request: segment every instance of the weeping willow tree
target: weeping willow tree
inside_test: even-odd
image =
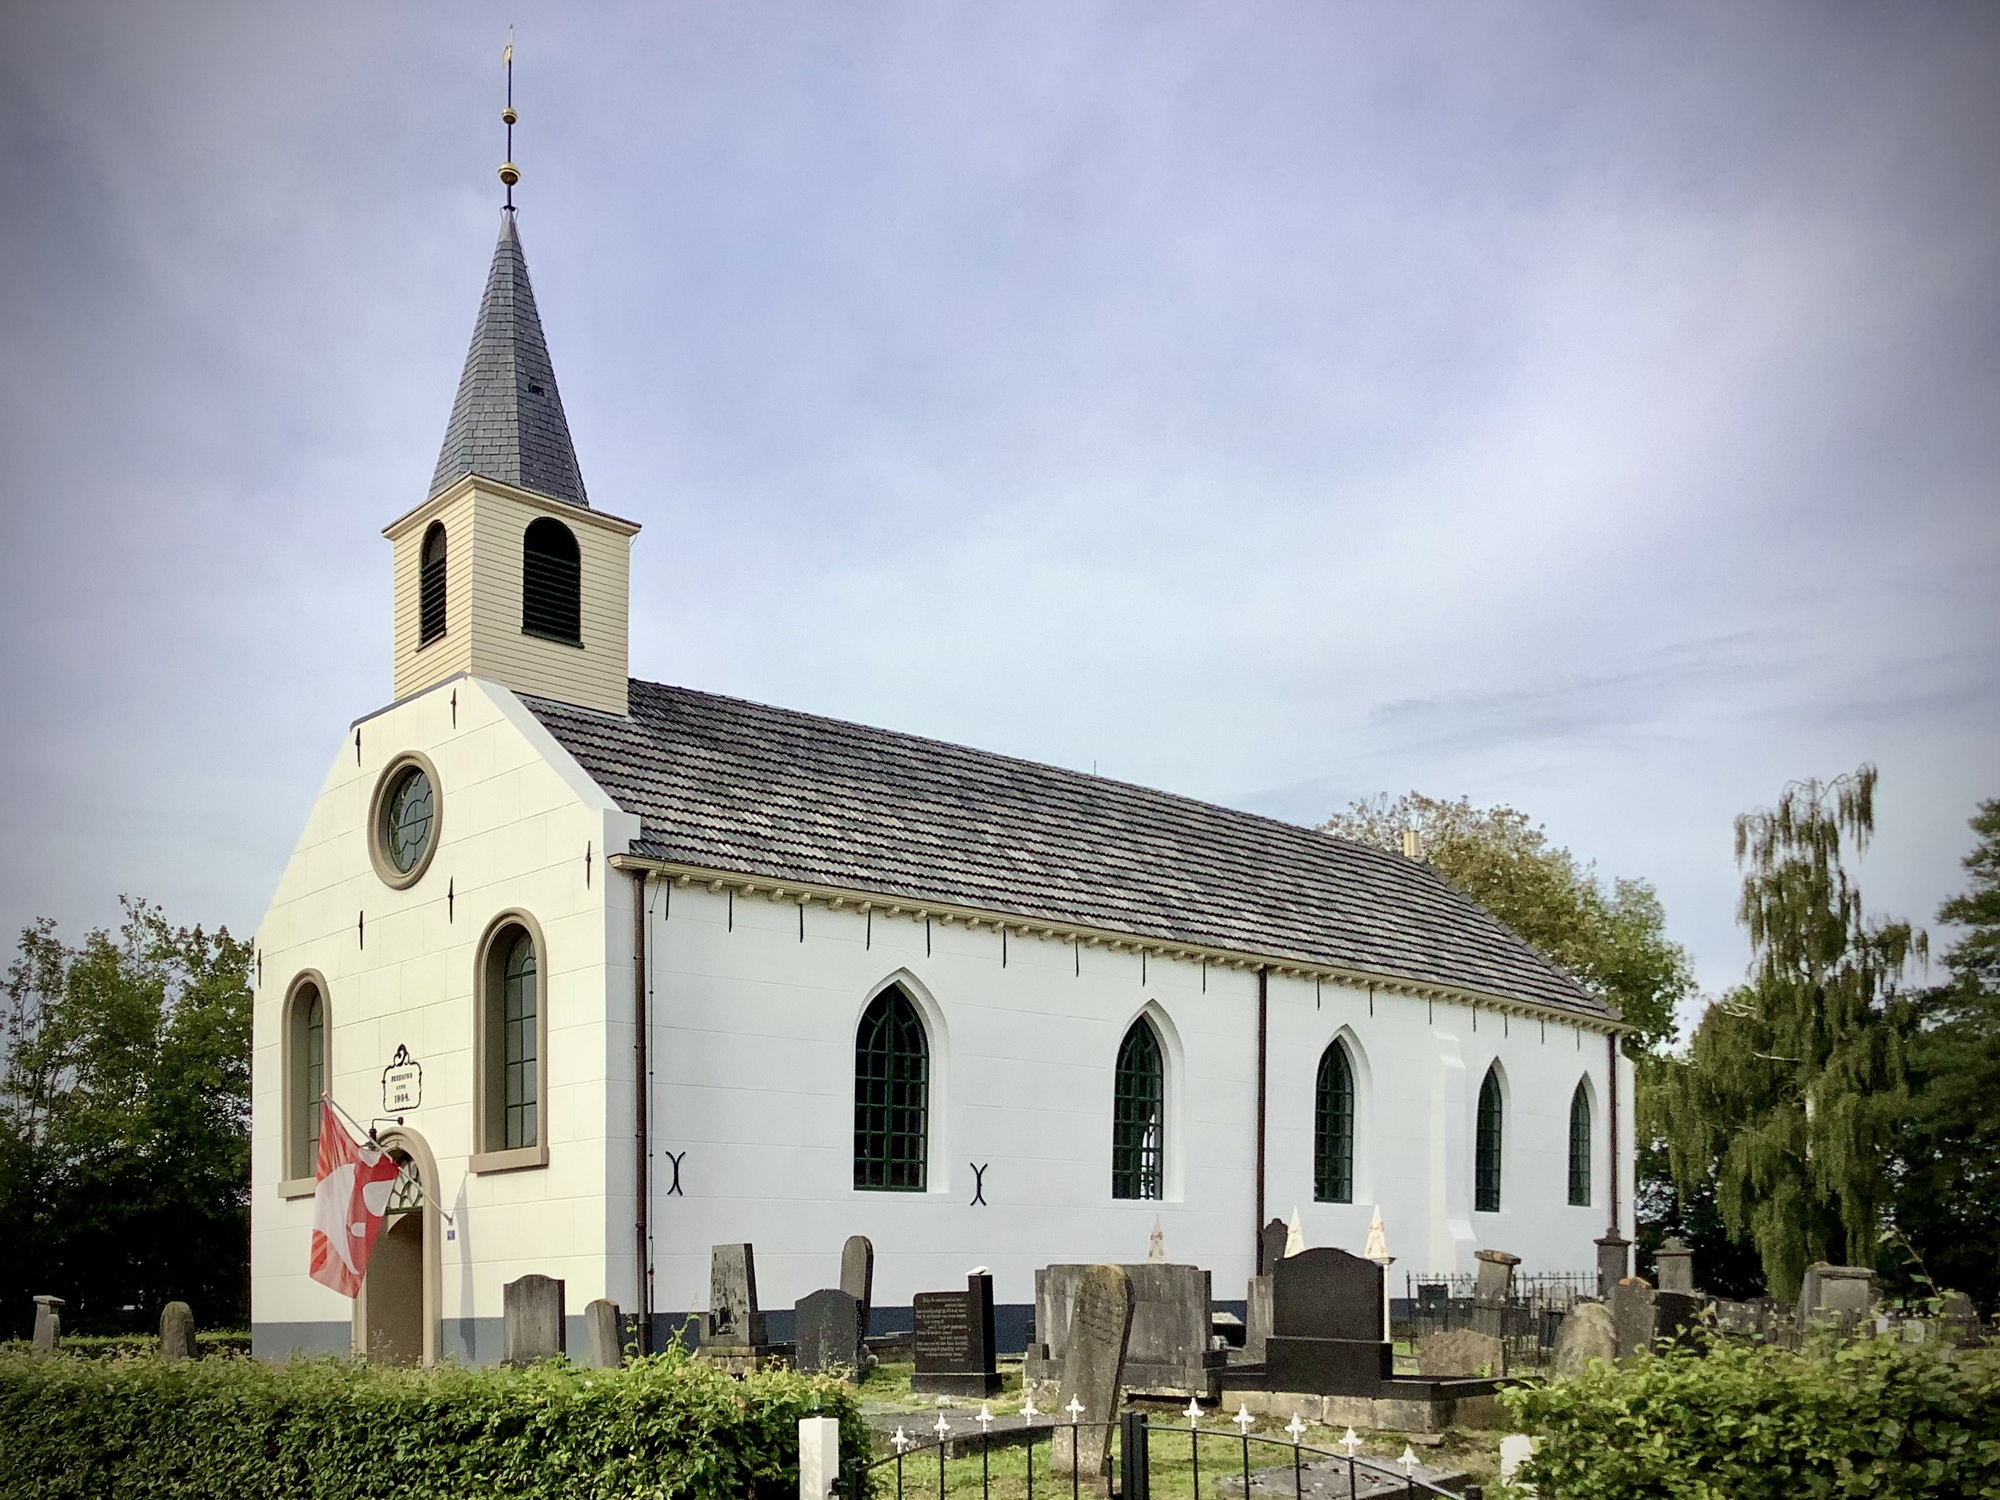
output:
[[[1873,1265],[1881,1215],[1892,1193],[1888,1167],[1899,1121],[1909,1105],[1901,1038],[1907,1024],[1897,986],[1910,960],[1926,955],[1926,939],[1906,923],[1870,919],[1843,857],[1864,851],[1874,829],[1875,767],[1866,764],[1850,776],[1788,785],[1774,808],[1748,813],[1735,821],[1736,857],[1745,875],[1739,913],[1754,949],[1748,983],[1708,1009],[1685,1056],[1662,1064],[1649,1092],[1653,1123],[1667,1142],[1674,1178],[1685,1195],[1711,1185],[1729,1234],[1754,1242],[1772,1293],[1795,1298],[1807,1264],[1820,1259]]]

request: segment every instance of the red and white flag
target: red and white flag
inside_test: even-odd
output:
[[[309,1271],[312,1278],[352,1299],[359,1293],[400,1165],[372,1140],[357,1143],[338,1120],[330,1104],[323,1102],[318,1148],[317,1183]]]

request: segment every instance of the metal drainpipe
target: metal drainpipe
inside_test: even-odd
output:
[[[1263,1223],[1265,1219],[1267,1118],[1268,1030],[1268,971],[1261,965],[1258,970],[1257,1007],[1257,1049],[1255,1175],[1255,1223],[1253,1227],[1253,1266],[1257,1274],[1268,1274],[1268,1269],[1261,1264]]]
[[[1621,1239],[1619,1139],[1619,1091],[1618,1086],[1619,1058],[1618,1037],[1616,1031],[1607,1035],[1610,1072],[1608,1093],[1609,1105],[1610,1146],[1609,1154],[1610,1170],[1609,1204],[1610,1208],[1610,1236]]]
[[[652,1351],[652,1291],[650,1269],[650,1185],[648,1015],[646,977],[647,945],[646,920],[647,870],[634,870],[634,930],[633,934],[635,1043],[635,1180],[636,1202],[635,1244],[638,1291],[637,1349],[642,1356]]]

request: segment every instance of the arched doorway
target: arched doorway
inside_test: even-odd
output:
[[[402,1169],[388,1204],[384,1228],[378,1239],[354,1311],[356,1352],[373,1364],[412,1365],[434,1363],[438,1356],[437,1333],[440,1276],[439,1227],[434,1198],[437,1180],[433,1158],[419,1136],[401,1129],[382,1132],[381,1142]]]

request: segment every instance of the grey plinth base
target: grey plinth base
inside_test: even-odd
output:
[[[1511,1420],[1495,1394],[1497,1381],[1411,1381],[1414,1390],[1404,1393],[1390,1386],[1388,1394],[1366,1397],[1229,1389],[1228,1403],[1244,1405],[1253,1414],[1287,1419],[1295,1413],[1308,1422],[1318,1422],[1340,1430],[1350,1426],[1360,1431],[1388,1431],[1436,1434],[1453,1426],[1482,1428],[1506,1426]],[[1477,1387],[1448,1395],[1440,1387]]]
[[[733,1376],[746,1376],[760,1371],[788,1367],[790,1358],[768,1345],[756,1346],[706,1345],[698,1347],[695,1357]]]
[[[924,1372],[913,1374],[911,1381],[911,1390],[922,1393],[967,1396],[991,1396],[1001,1392],[1003,1381],[999,1373],[971,1372]]]

